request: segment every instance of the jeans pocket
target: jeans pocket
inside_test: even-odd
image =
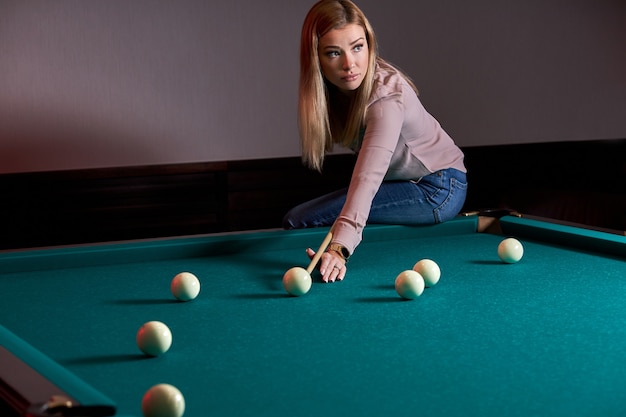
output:
[[[467,183],[453,177],[450,180],[448,192],[446,197],[442,203],[434,210],[434,215],[437,223],[444,222],[453,218],[460,212],[465,202],[467,191]]]

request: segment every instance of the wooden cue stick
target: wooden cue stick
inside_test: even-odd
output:
[[[317,263],[331,241],[333,236],[332,229],[331,227],[331,229],[326,236],[320,246],[318,250],[312,259],[307,269],[306,269],[309,274],[311,274]]]

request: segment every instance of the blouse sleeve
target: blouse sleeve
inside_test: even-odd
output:
[[[393,154],[397,146],[404,119],[404,111],[401,94],[385,97],[371,104],[368,109],[365,122],[366,129],[348,189],[347,198],[342,210],[334,225],[333,241],[346,247],[352,254],[362,239],[362,232],[366,224],[373,199],[379,188],[387,172]]]

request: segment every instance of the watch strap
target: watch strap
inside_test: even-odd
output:
[[[340,244],[335,243],[331,243],[327,248],[327,251],[330,251],[337,252],[346,262],[350,256],[350,253],[347,248],[346,248]]]

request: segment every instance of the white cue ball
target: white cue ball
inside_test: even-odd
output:
[[[423,277],[426,287],[431,287],[435,285],[439,281],[441,274],[440,268],[437,263],[429,259],[423,259],[414,264],[413,270],[419,273]]]
[[[499,257],[503,262],[510,264],[518,262],[522,258],[524,251],[522,244],[517,239],[513,238],[507,238],[502,240],[498,246],[497,252]]]
[[[312,280],[310,275],[305,268],[298,267],[293,267],[287,271],[284,275],[282,280],[285,290],[291,295],[296,296],[300,296],[306,294],[310,289],[312,285]]]
[[[175,386],[168,384],[157,384],[149,389],[143,396],[141,406],[144,417],[182,417],[185,410],[185,400],[181,392]]]
[[[175,298],[181,301],[188,301],[196,298],[200,291],[200,282],[194,274],[187,272],[181,272],[172,279],[170,287],[171,291]]]
[[[407,270],[402,272],[396,277],[395,284],[395,288],[397,292],[402,298],[409,299],[414,299],[420,296],[424,292],[425,284],[423,277],[417,272],[413,270]]]
[[[159,356],[168,351],[172,343],[172,334],[167,325],[159,321],[151,321],[143,324],[138,331],[136,337],[136,343],[140,350],[147,355],[152,356]]]

